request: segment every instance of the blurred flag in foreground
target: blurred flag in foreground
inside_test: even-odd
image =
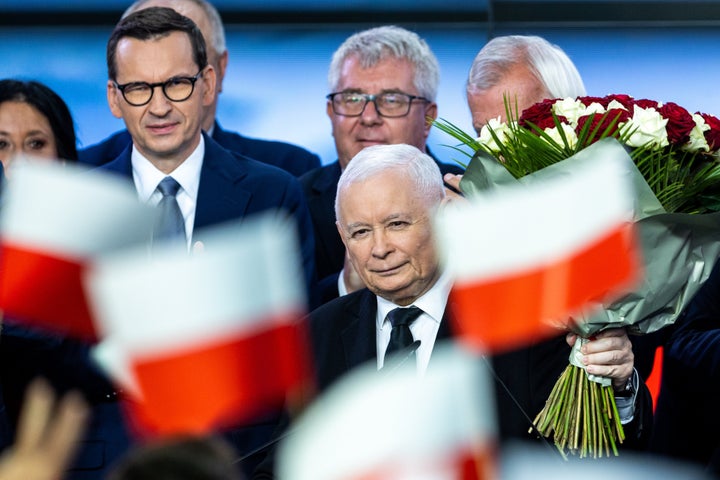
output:
[[[435,346],[432,365],[423,377],[418,376],[414,362],[403,364],[387,375],[379,374],[374,361],[351,372],[326,391],[298,420],[279,448],[277,473],[280,480],[470,480],[495,478],[496,436],[495,410],[492,381],[482,359],[449,342]]]
[[[82,274],[98,255],[135,243],[144,243],[149,237],[155,212],[139,202],[132,184],[104,173],[86,171],[74,166],[48,162],[24,162],[13,165],[12,178],[4,187],[2,209],[0,213],[0,306],[6,318],[87,340],[96,340],[97,334],[82,285]]]
[[[553,322],[562,322],[591,301],[598,301],[628,285],[637,278],[639,262],[632,218],[634,193],[619,159],[605,157],[578,166],[570,176],[560,176],[528,185],[519,184],[494,194],[473,196],[468,203],[446,208],[437,216],[436,229],[440,251],[456,279],[449,304],[464,339],[487,353],[520,346],[539,336],[551,334]]]
[[[270,214],[207,230],[202,251],[189,255],[183,246],[154,251],[151,260],[142,252],[125,252],[103,259],[86,280],[104,337],[124,365],[105,365],[121,384],[131,388],[127,409],[139,435],[201,434],[237,424],[267,410],[281,406],[285,396],[306,387],[311,374],[303,321],[305,292],[295,232],[290,222]]]

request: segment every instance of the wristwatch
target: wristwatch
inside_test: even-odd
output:
[[[624,387],[620,390],[614,390],[614,396],[620,398],[631,398],[636,392],[634,381],[634,372],[628,379]]]

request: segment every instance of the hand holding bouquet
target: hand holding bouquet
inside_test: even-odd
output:
[[[513,110],[506,100],[507,122],[492,119],[476,139],[446,121],[436,121],[435,125],[461,142],[454,147],[470,156],[471,160],[461,183],[462,190],[469,195],[478,190],[500,189],[517,181],[528,183],[550,177],[571,175],[578,162],[601,161],[609,155],[627,156],[627,174],[632,177],[637,196],[634,215],[644,258],[642,284],[633,290],[575,316],[569,327],[585,339],[606,328],[625,327],[632,333],[649,333],[672,323],[709,274],[720,252],[720,166],[717,159],[720,148],[720,120],[712,115],[689,112],[676,104],[634,99],[626,95],[609,95],[605,97],[585,97],[545,100],[523,111],[519,118],[512,118]],[[545,407],[536,419],[536,426],[543,435],[552,437],[561,452],[586,456],[602,456],[617,452],[617,444],[623,441],[622,427],[617,416],[612,388],[605,379],[589,376],[572,363],[559,380]]]

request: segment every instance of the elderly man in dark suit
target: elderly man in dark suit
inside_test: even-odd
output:
[[[453,283],[451,276],[440,264],[434,240],[432,217],[446,200],[445,190],[437,165],[432,158],[409,144],[370,146],[355,156],[342,173],[337,188],[337,229],[348,253],[348,259],[367,287],[328,302],[311,312],[309,319],[311,350],[315,364],[317,390],[320,395],[352,369],[370,362],[390,373],[400,362],[415,362],[420,376],[432,365],[434,347],[437,342],[451,341],[453,335],[452,320],[446,307]],[[553,339],[540,339],[528,346],[492,356],[487,363],[495,379],[495,392],[499,440],[533,440],[534,435],[528,433],[533,417],[542,409],[557,379],[566,367],[575,335],[559,332]],[[624,448],[644,449],[653,423],[649,392],[634,370],[631,344],[624,329],[611,329],[600,333],[583,347],[586,365],[599,375],[611,378],[626,437]],[[270,451],[254,475],[254,479],[273,478],[274,451]],[[377,432],[384,436],[393,432]]]
[[[450,336],[446,307],[453,280],[439,263],[432,231],[432,215],[443,203],[444,190],[437,166],[430,157],[408,145],[368,147],[355,157],[340,177],[336,209],[339,233],[347,249],[349,259],[367,287],[325,304],[311,313],[310,324],[319,388],[325,389],[352,367],[373,360],[381,370],[390,354],[415,361],[421,375],[431,362],[434,343]],[[500,439],[529,439],[530,418],[540,411],[559,375],[566,366],[572,338],[560,335],[550,340],[539,341],[531,346],[492,357],[490,363],[498,382],[496,390]],[[631,344],[624,329],[612,329],[599,334],[585,346],[586,362],[597,374],[611,378],[617,395],[628,408],[621,411],[628,434],[627,443],[637,445],[646,439],[651,421],[648,392],[634,372]]]
[[[194,21],[202,33],[206,43],[208,62],[214,68],[216,75],[216,87],[212,102],[203,107],[202,128],[215,141],[227,150],[283,169],[297,177],[321,165],[319,157],[305,149],[295,145],[283,142],[246,137],[235,132],[223,129],[216,118],[217,105],[228,61],[228,52],[226,46],[224,27],[220,16],[215,7],[205,0],[138,0],[129,7],[122,18],[139,9],[155,6],[162,6],[171,8]],[[93,165],[101,165],[115,159],[133,141],[127,129],[116,133],[99,143],[78,151],[80,162]]]
[[[305,174],[301,180],[310,207],[316,238],[316,264],[325,300],[363,286],[345,262],[345,249],[336,231],[334,208],[337,183],[341,173],[356,154],[369,145],[407,143],[427,152],[426,142],[431,126],[427,119],[437,118],[436,96],[439,79],[438,61],[426,42],[415,33],[396,26],[384,26],[363,31],[349,37],[334,53],[329,69],[328,80],[330,93],[327,97],[327,113],[330,119],[338,157],[337,161]],[[450,173],[459,174],[463,170],[457,165],[444,164],[436,160],[442,174]],[[337,278],[342,269],[343,275]]]

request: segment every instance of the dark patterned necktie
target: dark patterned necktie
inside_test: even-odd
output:
[[[411,323],[423,313],[421,309],[415,306],[405,308],[396,308],[389,312],[387,317],[390,321],[392,325],[392,329],[389,343],[385,355],[386,362],[391,355],[412,345],[414,340],[409,327]]]
[[[157,189],[163,195],[157,207],[160,211],[158,221],[154,233],[154,239],[181,239],[185,240],[185,222],[181,211],[177,202],[176,195],[180,187],[179,183],[171,177],[167,175],[158,185]]]

